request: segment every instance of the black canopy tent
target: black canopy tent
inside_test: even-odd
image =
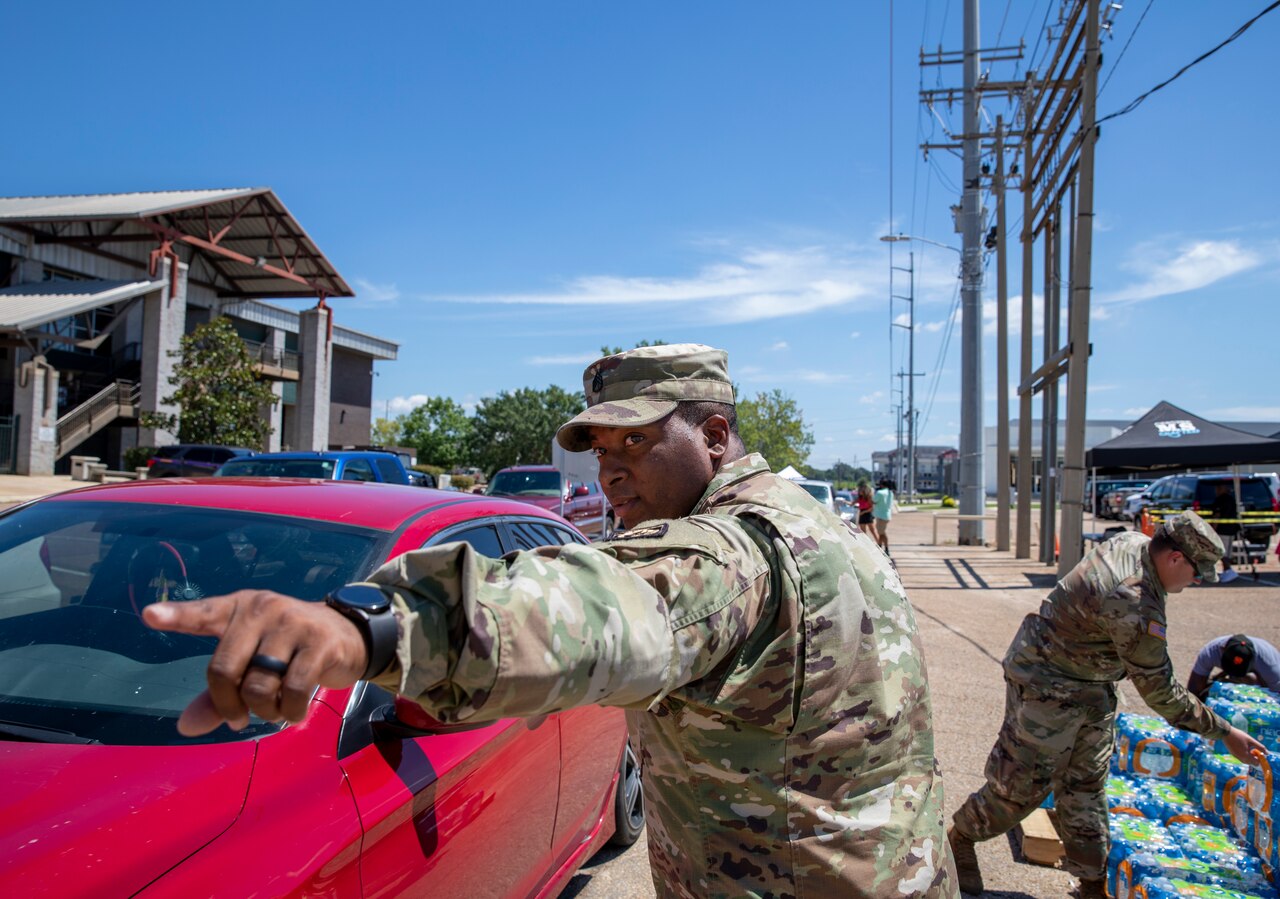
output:
[[[1086,455],[1086,465],[1101,472],[1175,470],[1274,462],[1280,462],[1280,439],[1259,436],[1207,420],[1163,400],[1120,435],[1092,448]]]

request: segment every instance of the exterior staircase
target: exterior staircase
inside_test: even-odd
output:
[[[137,418],[141,392],[139,383],[125,380],[116,380],[58,419],[56,427],[56,458],[61,458],[91,436],[119,418]]]

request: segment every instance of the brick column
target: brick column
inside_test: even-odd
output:
[[[164,404],[161,398],[173,393],[176,388],[169,383],[177,359],[169,355],[170,351],[178,351],[185,331],[186,317],[186,300],[188,265],[180,262],[176,294],[170,296],[169,259],[164,259],[156,277],[163,282],[163,287],[144,298],[141,364],[141,387],[140,410],[180,415],[181,409],[175,404]],[[138,445],[153,447],[178,443],[177,434],[162,430],[140,427]]]
[[[279,452],[282,446],[283,428],[283,401],[284,381],[274,380],[269,384],[277,401],[273,404],[263,404],[261,408],[262,417],[270,424],[271,432],[267,439],[266,452]],[[269,328],[264,343],[273,352],[282,357],[285,349],[285,331],[278,328]]]
[[[314,307],[299,314],[299,329],[300,379],[298,383],[296,413],[297,422],[295,450],[327,450],[329,441],[331,346],[328,331],[330,311],[327,307]]]
[[[14,387],[14,411],[19,417],[19,431],[15,469],[19,475],[53,475],[56,456],[57,397],[59,374],[41,355],[20,363]]]

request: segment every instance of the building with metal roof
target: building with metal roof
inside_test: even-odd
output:
[[[140,427],[137,416],[146,411],[181,413],[164,402],[181,336],[217,315],[229,317],[254,358],[259,375],[271,383],[279,401],[265,411],[274,429],[266,449],[317,449],[368,444],[374,361],[396,359],[397,343],[337,325],[328,299],[355,295],[348,284],[269,187],[89,195],[0,198],[0,469],[37,474],[67,469],[70,453],[93,454],[117,469],[127,448],[175,443],[176,435]],[[264,300],[313,298],[315,305],[293,310]]]

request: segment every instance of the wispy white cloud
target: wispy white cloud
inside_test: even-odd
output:
[[[363,278],[354,278],[353,283],[356,289],[357,299],[375,303],[389,303],[399,299],[400,293],[395,283],[375,283]]]
[[[869,394],[865,394],[858,399],[859,403],[867,405],[874,405],[879,404],[885,395],[883,391],[878,390]]]
[[[430,400],[430,396],[423,394],[417,394],[409,396],[397,396],[384,403],[384,409],[388,410],[392,416],[406,414]]]
[[[1256,267],[1267,260],[1261,252],[1243,246],[1236,240],[1202,240],[1183,244],[1171,250],[1158,243],[1145,243],[1135,246],[1125,267],[1137,275],[1138,280],[1116,291],[1099,293],[1099,303],[1132,303],[1199,289],[1236,274]]]
[[[527,364],[537,366],[588,365],[600,357],[597,351],[584,353],[538,356],[529,357],[524,360]]]
[[[806,369],[784,370],[769,369],[758,366],[744,365],[736,371],[736,379],[742,383],[757,384],[766,382],[772,385],[799,382],[815,384],[837,383],[848,381],[851,375],[845,373]]]
[[[880,294],[886,283],[886,267],[880,255],[856,246],[823,244],[792,248],[740,248],[712,244],[703,246],[704,251],[715,251],[729,257],[708,263],[689,276],[677,277],[590,275],[573,278],[561,290],[426,297],[436,301],[556,306],[639,307],[651,309],[659,305],[675,307],[697,319],[719,323],[739,323],[798,315],[843,306]]]
[[[861,336],[861,332],[857,331],[853,331],[849,335],[851,339],[856,339]]]
[[[789,349],[789,345],[787,341],[778,341],[771,346],[769,350],[776,351],[781,351]]]

